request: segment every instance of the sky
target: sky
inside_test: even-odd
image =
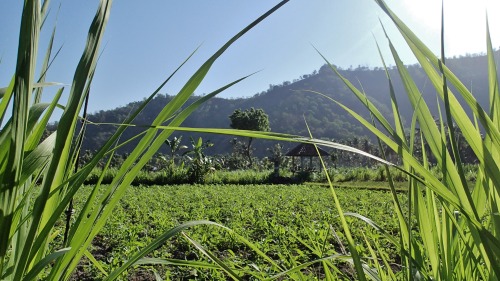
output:
[[[157,0],[138,1],[114,0],[92,88],[89,106],[90,112],[110,109],[146,98],[199,46],[195,54],[170,83],[160,91],[164,94],[176,94],[195,71],[231,37],[280,1],[268,0],[185,0],[179,1]],[[412,64],[416,61],[389,19],[373,0],[292,0],[234,43],[220,58],[195,93],[201,95],[211,92],[235,80],[252,73],[257,73],[219,95],[226,98],[250,97],[284,81],[291,81],[320,68],[324,63],[316,48],[332,63],[343,68],[362,66],[373,67],[382,66],[374,40],[379,42],[386,60],[391,64],[387,41],[382,32],[381,21],[406,64]],[[63,47],[48,73],[47,81],[64,83],[68,94],[73,74],[84,47],[88,29],[98,5],[98,0],[52,0],[50,14],[43,31],[39,55],[42,60],[53,26],[58,25],[54,48]],[[490,30],[494,48],[500,46],[500,17],[492,16],[500,14],[500,0],[445,0],[445,48],[447,57],[485,52],[486,14],[488,9]],[[388,4],[422,40],[438,55],[440,44],[441,0],[385,0]],[[5,87],[14,73],[22,2],[10,0],[0,2],[0,87]],[[48,99],[56,89],[47,89]]]

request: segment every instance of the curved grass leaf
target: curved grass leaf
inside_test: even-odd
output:
[[[40,261],[24,276],[24,280],[34,280],[43,269],[59,257],[65,254],[69,251],[69,248],[65,248],[54,252],[50,254],[45,257]]]
[[[244,280],[228,266],[213,254],[209,251],[207,250],[200,244],[196,241],[191,238],[186,234],[182,232],[183,236],[193,245],[201,252],[211,260],[220,266],[220,268],[224,270],[233,280]]]
[[[169,239],[178,234],[184,230],[191,227],[201,225],[215,225],[220,227],[225,228],[225,227],[219,224],[209,221],[191,221],[179,225],[167,231],[155,239],[149,244],[141,250],[132,256],[121,266],[109,274],[104,280],[114,280],[129,267],[137,263],[147,255],[165,243]]]
[[[198,261],[185,260],[173,259],[151,258],[141,258],[136,262],[132,265],[160,265],[183,266],[196,268],[211,269],[220,269],[220,267],[211,263]]]
[[[85,255],[99,271],[106,276],[108,276],[107,272],[105,270],[102,266],[99,261],[97,261],[93,255],[87,250],[85,251]]]
[[[352,257],[345,255],[336,254],[328,257],[318,259],[308,262],[304,263],[292,268],[272,276],[272,277],[264,279],[265,280],[275,280],[281,278],[285,276],[289,276],[294,273],[300,272],[303,269],[310,267],[310,266],[320,262],[327,261],[338,260],[348,262],[352,261]]]

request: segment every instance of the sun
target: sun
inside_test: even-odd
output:
[[[447,55],[463,55],[469,53],[478,53],[485,52],[486,16],[488,10],[490,31],[494,44],[498,42],[500,30],[496,29],[499,23],[498,17],[493,15],[500,13],[500,1],[496,0],[444,0],[444,6],[445,48]],[[437,0],[403,0],[403,4],[406,11],[417,24],[425,28],[427,33],[435,34],[438,39],[441,31],[441,1]]]
[[[410,16],[412,20],[416,22],[420,26],[424,26],[430,32],[436,32],[439,30],[440,12],[440,1],[432,0],[422,0],[418,1],[408,0],[403,0],[402,3],[404,12]]]

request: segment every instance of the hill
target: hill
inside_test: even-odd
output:
[[[339,101],[359,113],[366,116],[367,112],[361,104],[345,85],[327,65],[323,65],[318,71],[304,75],[292,81],[286,81],[279,85],[271,85],[268,89],[249,98],[230,99],[214,98],[208,101],[186,120],[183,125],[189,127],[206,127],[229,128],[229,115],[237,108],[245,109],[250,107],[261,108],[269,115],[271,131],[308,136],[304,120],[308,122],[315,137],[340,140],[371,135],[341,108],[323,97],[308,92],[309,90],[323,93]],[[367,93],[368,97],[376,104],[384,115],[390,116],[389,86],[384,69],[359,66],[357,68],[339,69],[341,74]],[[481,105],[486,106],[488,102],[487,63],[485,55],[469,55],[447,59],[447,64],[475,95]],[[109,125],[88,125],[83,147],[84,150],[97,150],[111,135],[116,128]],[[141,102],[135,102],[112,110],[95,112],[89,115],[89,120],[95,123],[120,123]],[[420,67],[416,65],[409,65],[408,69],[433,112],[437,112],[436,93]],[[172,97],[168,95],[158,95],[138,117],[134,123],[145,125],[150,124],[160,110]],[[389,72],[392,77],[401,110],[406,120],[411,120],[412,109],[407,99],[400,79],[395,68],[390,68]],[[206,152],[212,154],[223,154],[231,151],[230,137],[214,135],[202,136],[216,144]],[[265,148],[273,145],[262,141],[255,144],[257,155],[265,155]],[[127,139],[139,133],[141,128],[129,128],[121,139]],[[133,142],[120,149],[122,153],[130,151],[134,144]],[[189,139],[187,133],[182,133],[186,146]],[[200,97],[193,97],[187,102],[189,104]],[[500,56],[496,50],[497,61]]]

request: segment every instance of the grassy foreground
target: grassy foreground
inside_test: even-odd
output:
[[[95,192],[88,192],[87,204],[80,212],[73,215],[73,197],[100,161],[112,156],[116,148],[131,140],[120,138],[126,128],[185,63],[189,57],[169,76],[120,124],[115,132],[84,166],[76,171],[86,123],[85,119],[90,89],[95,72],[105,29],[110,15],[113,0],[100,0],[88,32],[86,43],[76,68],[67,67],[66,71],[74,73],[72,82],[65,92],[64,83],[46,81],[46,75],[50,70],[51,62],[58,56],[53,45],[56,34],[56,20],[53,26],[46,20],[51,9],[50,1],[25,0],[21,14],[16,66],[9,84],[0,87],[0,280],[37,280],[43,275],[43,280],[68,280],[84,257],[94,260],[88,248],[113,212],[121,197],[137,175],[170,136],[174,128],[181,125],[188,116],[205,101],[247,77],[243,77],[219,88],[188,105],[188,100],[196,90],[215,62],[234,42],[289,1],[283,0],[232,37],[196,70],[172,100],[164,106],[145,132],[133,137],[140,140],[117,172],[103,196],[98,198],[93,195],[102,190],[100,182],[94,185]],[[135,263],[148,263],[143,257],[161,243],[188,227],[199,224],[214,224],[210,222],[191,222],[165,232],[160,238],[133,255],[122,259],[124,266],[108,274],[107,280],[114,280]],[[61,247],[51,248],[53,241],[60,233],[56,224],[64,215],[68,218]],[[58,121],[57,131],[45,136],[47,125],[57,108],[63,111]],[[43,102],[44,90],[48,86],[56,86],[56,93],[48,97],[49,102]],[[53,28],[47,45],[43,47],[41,35],[47,27]],[[58,102],[64,91],[68,97],[62,105]],[[45,53],[43,59],[37,55]]]
[[[169,76],[118,128],[116,132],[85,166],[74,172],[84,131],[78,129],[96,67],[100,47],[111,6],[111,0],[101,0],[89,30],[86,45],[74,75],[57,131],[46,138],[41,138],[65,88],[59,88],[49,103],[40,102],[45,86],[61,84],[44,81],[50,65],[55,26],[41,66],[37,63],[44,48],[38,44],[50,1],[25,0],[22,13],[17,63],[10,84],[0,87],[0,255],[0,280],[51,280],[86,279],[85,262],[89,262],[110,281],[129,273],[128,279],[182,279],[183,275],[162,270],[132,272],[134,266],[147,264],[151,270],[159,264],[191,267],[187,278],[203,280],[214,279],[284,279],[302,280],[316,277],[328,280],[348,279],[370,280],[496,280],[500,278],[500,140],[500,91],[498,73],[488,26],[485,33],[488,61],[489,105],[479,105],[472,92],[446,67],[443,26],[440,58],[435,55],[382,0],[375,0],[401,34],[435,89],[439,108],[437,120],[427,105],[437,100],[426,101],[389,38],[385,43],[390,50],[414,113],[409,130],[401,118],[392,78],[386,71],[393,112],[391,118],[384,117],[363,91],[341,76],[333,64],[329,65],[372,114],[368,120],[327,96],[323,96],[344,108],[379,139],[380,145],[397,153],[403,162],[401,167],[355,148],[317,139],[272,133],[222,129],[180,128],[185,119],[205,101],[244,79],[233,81],[190,104],[186,104],[214,63],[234,42],[289,1],[283,0],[230,39],[199,68],[138,138],[139,142],[118,170],[109,185],[101,184],[102,176],[80,199],[80,208],[66,228],[65,242],[61,243],[61,217],[72,215],[73,198],[98,163],[130,140],[120,140],[124,130],[174,75]],[[260,193],[248,186],[236,194],[223,190],[213,194],[219,187],[177,187],[167,192],[157,189],[149,202],[146,195],[121,201],[128,194],[139,195],[141,188],[129,188],[142,169],[164,144],[174,130],[310,143],[358,153],[384,163],[392,198],[377,203],[382,196],[372,191],[356,190],[351,196],[343,197],[341,189],[333,188],[318,197],[306,198],[321,193],[303,187],[276,194],[270,186]],[[474,187],[470,188],[460,155],[456,135],[459,130],[479,161]],[[396,168],[408,178],[407,201],[396,190],[390,167]],[[430,172],[429,160],[435,159],[439,173]],[[213,204],[225,197],[228,210]],[[128,223],[118,223],[113,219],[129,215]],[[373,209],[351,204],[366,201]],[[422,151],[416,151],[414,143],[421,141]],[[166,252],[164,259],[150,257]],[[122,252],[108,257],[113,248]],[[168,210],[177,210],[180,214],[161,213]],[[363,199],[363,192],[370,194],[369,199]],[[396,219],[395,226],[386,223]],[[227,236],[232,239],[217,243]],[[170,199],[160,197],[167,193]],[[192,212],[200,216],[189,217]],[[189,243],[178,244],[183,239]]]
[[[122,256],[127,256],[141,248],[166,230],[185,222],[195,220],[209,220],[223,224],[250,241],[282,268],[288,268],[323,257],[344,254],[346,250],[340,241],[344,240],[339,220],[328,189],[320,186],[300,185],[178,185],[166,186],[135,187],[128,189],[117,208],[93,243],[91,252],[107,273],[123,264]],[[268,278],[281,271],[248,246],[242,243],[240,239],[223,228],[211,226],[198,226],[184,232],[237,271],[244,279],[252,277]],[[155,272],[165,280],[219,280],[228,278],[220,269],[214,270],[212,265],[202,253],[181,236],[177,236],[151,254],[149,258],[184,260],[199,261],[200,267],[185,267],[162,265],[130,269],[126,278],[154,278]],[[337,192],[347,211],[354,212],[374,218],[388,231],[397,232],[397,220],[393,213],[392,198],[389,192],[339,188]],[[104,277],[92,262],[84,259],[73,276],[74,280],[94,280]],[[356,241],[363,241],[363,235],[369,237],[379,237],[367,224],[352,220],[353,234]],[[321,267],[313,265],[294,275],[305,280],[316,280],[325,278]],[[336,279],[352,279],[352,269],[348,262],[336,262],[340,270],[334,272]],[[76,196],[76,209],[80,210],[92,188],[87,185]],[[385,253],[393,259],[397,258],[394,249],[387,247]],[[366,253],[367,249],[360,243],[359,250]],[[401,196],[402,201],[406,201],[406,196]]]

